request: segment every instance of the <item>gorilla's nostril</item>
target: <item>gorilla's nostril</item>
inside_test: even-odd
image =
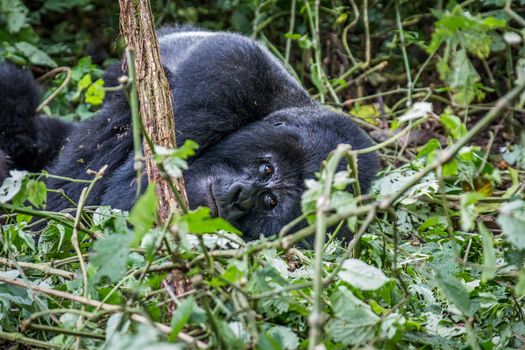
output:
[[[237,203],[240,199],[242,191],[242,187],[239,185],[234,185],[230,190],[230,194],[229,198],[231,203]]]
[[[237,181],[230,186],[227,191],[223,205],[229,205],[233,208],[245,214],[253,207],[253,201],[254,183],[247,181]]]

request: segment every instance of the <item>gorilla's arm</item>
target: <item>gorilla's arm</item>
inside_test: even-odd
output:
[[[34,115],[39,99],[38,87],[30,74],[9,64],[0,64],[0,89],[1,93],[0,104],[0,149],[9,157],[10,167],[34,171],[40,171],[50,164],[57,155],[67,136],[74,127],[74,123],[69,123],[58,119]]]

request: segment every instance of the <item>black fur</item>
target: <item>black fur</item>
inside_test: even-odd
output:
[[[39,100],[38,86],[29,73],[19,70],[9,64],[1,64],[0,69],[0,89],[2,96],[0,100],[0,149],[8,155],[12,167],[34,171],[39,171],[46,167],[57,155],[66,137],[73,130],[73,124],[67,123],[56,118],[50,118],[43,116],[36,116],[35,113]]]
[[[9,170],[10,164],[7,156],[1,149],[0,152],[0,185],[1,185],[3,180],[7,177],[8,173],[8,168]]]
[[[178,141],[179,146],[187,139],[195,140],[200,146],[197,155],[189,161],[189,170],[184,173],[191,208],[201,205],[211,206],[213,214],[225,217],[242,230],[248,239],[256,238],[260,234],[272,234],[300,214],[300,196],[304,188],[304,180],[313,176],[328,153],[341,143],[349,143],[356,149],[372,145],[369,138],[343,114],[339,114],[313,101],[306,92],[271,54],[257,42],[236,34],[203,32],[193,28],[163,28],[159,31],[162,60],[172,90]],[[97,170],[108,164],[106,175],[91,192],[88,204],[106,204],[127,210],[133,205],[135,191],[130,114],[127,100],[120,91],[109,95],[97,116],[77,126],[68,126],[71,133],[59,157],[49,168],[50,173],[76,178],[91,179],[86,170]],[[32,117],[37,98],[35,86],[25,74],[5,66],[1,70],[6,77],[11,73],[20,88],[16,94],[9,93],[1,99],[0,125],[7,125],[9,130],[15,127],[30,140],[50,140],[47,125],[56,121],[50,118]],[[360,181],[363,188],[368,188],[378,168],[378,159],[373,153],[359,157]],[[47,185],[52,188],[62,188],[70,198],[77,199],[84,185],[60,180],[50,180]],[[69,204],[59,196],[51,194],[46,205],[49,210],[61,210]],[[51,152],[42,156],[35,153],[31,161],[40,165],[49,163]],[[118,65],[108,72],[107,81],[111,85],[121,73]],[[273,210],[268,207],[268,194],[278,202]],[[261,172],[268,162],[273,172],[269,175]],[[64,140],[64,135],[58,132],[52,136],[55,140]],[[23,105],[21,112],[13,114],[10,109]],[[27,142],[20,142],[19,152],[27,148]],[[15,166],[27,167],[18,157]],[[3,149],[11,156],[10,149]]]

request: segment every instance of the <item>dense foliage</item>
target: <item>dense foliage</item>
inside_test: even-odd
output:
[[[370,195],[349,194],[343,190],[356,179],[355,166],[342,173],[333,173],[340,159],[355,159],[355,152],[341,147],[328,158],[316,180],[310,180],[301,204],[311,226],[292,234],[245,243],[223,219],[211,218],[205,207],[155,227],[156,194],[150,187],[129,214],[104,207],[53,213],[45,211],[46,188],[42,178],[53,175],[15,172],[0,187],[1,228],[0,287],[0,347],[13,349],[17,343],[30,348],[134,349],[195,348],[307,349],[317,330],[325,349],[384,348],[504,349],[525,347],[525,195],[525,109],[525,0],[406,1],[402,0],[338,1],[222,0],[204,5],[197,1],[151,1],[158,23],[193,23],[210,29],[239,31],[263,41],[321,101],[348,112],[377,141],[384,167]],[[42,1],[0,0],[0,58],[29,67],[38,77],[56,67],[63,67],[44,77],[45,93],[41,110],[48,115],[79,120],[92,116],[104,101],[103,68],[118,59],[124,47],[118,35],[118,3],[98,0]],[[169,173],[179,176],[193,145],[157,156]],[[325,229],[326,223],[348,225],[356,235],[346,243]],[[311,236],[299,246],[291,244]]]

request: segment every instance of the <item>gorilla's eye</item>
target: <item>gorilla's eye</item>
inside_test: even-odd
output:
[[[277,199],[273,194],[269,193],[265,193],[263,196],[263,200],[264,206],[268,209],[273,209],[277,204]]]
[[[266,178],[270,176],[274,173],[274,169],[272,165],[270,163],[266,162],[264,163],[262,163],[259,168],[259,172],[262,176],[262,177]]]

